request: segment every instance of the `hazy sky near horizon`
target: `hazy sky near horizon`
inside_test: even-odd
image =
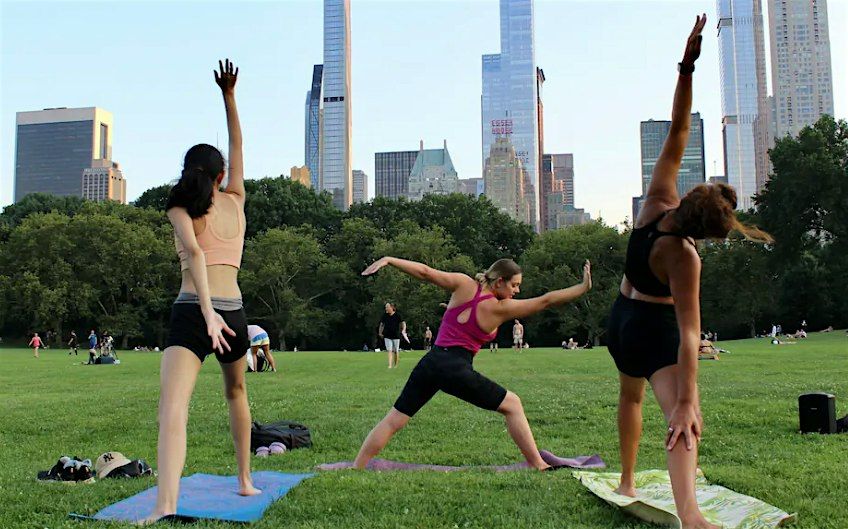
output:
[[[222,101],[211,74],[219,58],[231,57],[241,69],[237,95],[245,141],[245,167],[248,178],[289,174],[290,166],[304,164],[304,105],[313,65],[322,62],[323,13],[321,0],[181,2],[2,2],[0,11],[0,208],[12,202],[14,173],[15,112],[53,107],[100,107],[114,113],[113,159],[122,164],[130,201],[147,189],[176,179],[185,150],[201,141],[226,147],[226,127]],[[545,153],[575,153],[576,205],[615,224],[630,216],[631,197],[640,193],[639,121],[669,118],[678,62],[696,14],[706,12],[709,20],[695,78],[693,111],[701,112],[705,128],[707,175],[723,174],[720,93],[714,1],[601,1],[535,0],[536,61],[548,77],[543,89]],[[353,166],[369,174],[369,193],[373,196],[374,152],[417,149],[422,138],[426,147],[439,147],[445,139],[460,178],[480,177],[482,172],[480,118],[481,54],[499,52],[499,0],[352,0],[352,86]],[[848,0],[828,1],[836,117],[848,118]]]

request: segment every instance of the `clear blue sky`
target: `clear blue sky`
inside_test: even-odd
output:
[[[303,164],[304,103],[313,64],[322,62],[322,2],[315,0],[264,2],[1,2],[0,7],[0,144],[0,207],[12,202],[15,112],[62,106],[99,106],[114,113],[113,158],[120,163],[128,180],[128,198],[178,177],[183,154],[193,143],[227,143],[223,107],[211,73],[219,57],[232,57],[241,68],[238,97],[245,139],[246,174],[251,178],[288,174],[290,166]],[[722,174],[721,124],[715,9],[715,1],[536,1],[536,59],[548,77],[544,89],[546,153],[573,152],[575,159],[577,205],[616,224],[630,214],[630,198],[640,191],[639,120],[668,118],[678,62],[696,13],[706,12],[710,18],[696,77],[693,109],[704,114],[708,173],[712,176],[714,160]],[[460,178],[481,177],[480,134],[480,55],[499,50],[498,1],[352,1],[353,166],[368,173],[373,195],[374,152],[417,149],[419,139],[436,148],[446,139]],[[848,116],[848,0],[828,1],[837,118]]]

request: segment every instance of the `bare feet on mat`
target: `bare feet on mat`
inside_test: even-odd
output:
[[[622,484],[617,488],[613,491],[617,494],[630,497],[636,497],[637,493],[636,492],[636,488],[631,484]]]
[[[248,482],[249,483],[240,484],[239,491],[239,495],[244,496],[252,496],[261,494],[262,492],[261,490],[254,487],[252,483]]]
[[[136,525],[142,526],[146,526],[154,524],[158,522],[163,518],[171,515],[175,513],[154,512],[146,518],[137,521]]]

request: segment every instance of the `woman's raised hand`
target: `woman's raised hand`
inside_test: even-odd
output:
[[[375,273],[382,268],[389,264],[389,257],[384,257],[369,265],[360,275],[366,276],[371,275]]]
[[[234,92],[234,88],[236,83],[239,69],[228,59],[225,59],[223,63],[219,60],[219,71],[213,71],[216,84],[220,87],[221,91],[225,94]]]
[[[590,261],[586,260],[583,267],[583,284],[587,292],[592,288],[591,265]]]
[[[686,65],[694,65],[695,61],[699,58],[701,51],[702,36],[701,34],[705,26],[707,19],[706,14],[702,14],[701,16],[696,17],[696,22],[687,40],[687,42],[682,63]]]

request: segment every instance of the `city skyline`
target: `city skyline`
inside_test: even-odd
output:
[[[0,124],[3,140],[1,206],[12,202],[14,112],[58,106],[101,106],[111,110],[121,125],[115,134],[116,157],[128,175],[128,199],[136,199],[145,189],[173,181],[178,176],[182,155],[193,143],[206,142],[225,146],[226,128],[209,72],[220,57],[231,56],[243,69],[237,90],[245,135],[246,171],[251,178],[284,174],[289,166],[303,164],[303,96],[313,64],[321,63],[321,6],[309,2],[239,6],[212,4],[199,12],[190,4],[175,4],[167,21],[157,6],[115,5],[106,17],[116,26],[115,39],[103,53],[112,58],[110,76],[92,84],[74,68],[75,57],[83,57],[97,40],[92,36],[70,37],[66,28],[98,11],[96,4],[57,5],[47,12],[36,4],[3,4],[2,120]],[[669,117],[677,61],[695,12],[707,11],[714,32],[714,4],[702,2],[658,3],[618,3],[612,16],[607,2],[536,2],[536,63],[545,67],[545,144],[548,152],[573,152],[581,161],[577,182],[582,207],[614,224],[629,215],[630,197],[638,193],[639,155],[638,122],[646,116]],[[352,12],[353,94],[357,103],[353,163],[362,166],[378,152],[448,138],[457,172],[465,178],[480,176],[480,55],[497,48],[498,1],[394,5],[355,1]],[[694,109],[704,116],[707,163],[722,163],[716,38],[705,36],[705,48],[696,76]],[[225,42],[203,35],[173,55],[179,37],[189,31],[188,12],[200,21],[224,18],[233,21],[233,36],[250,34],[252,38]],[[831,42],[836,117],[845,117],[845,36],[832,31]],[[463,19],[463,36],[432,39],[412,22],[425,16],[440,24]],[[159,57],[164,74],[141,88],[138,64]],[[283,34],[265,35],[262,29],[266,20],[302,20]],[[848,5],[831,1],[828,10],[831,27],[844,27]],[[421,67],[437,62],[446,82],[432,82]],[[621,28],[614,43],[597,39],[598,28]],[[410,49],[386,50],[385,42],[404,42]],[[628,98],[615,98],[623,80],[629,88]],[[650,25],[657,12],[663,12],[664,24]],[[643,38],[646,25],[651,26],[651,39]],[[60,58],[50,51],[60,47],[65,51]],[[391,79],[381,74],[392,63]],[[137,45],[154,38],[149,47]]]

